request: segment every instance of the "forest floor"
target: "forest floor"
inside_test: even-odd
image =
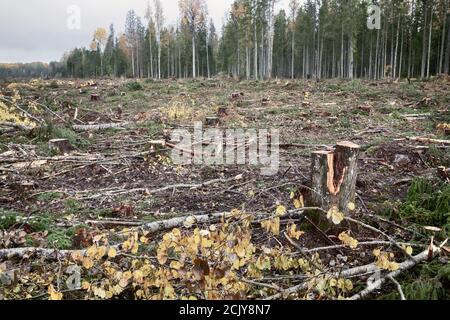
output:
[[[89,248],[97,235],[179,217],[227,212],[237,209],[251,214],[273,212],[281,206],[296,211],[292,198],[305,191],[310,184],[311,152],[332,147],[337,141],[351,141],[361,146],[357,187],[358,199],[353,217],[369,223],[402,243],[426,247],[432,235],[439,244],[448,237],[450,230],[450,141],[449,136],[450,110],[450,78],[441,78],[428,81],[377,82],[328,80],[318,82],[305,80],[237,81],[230,79],[146,81],[113,80],[77,81],[62,80],[4,81],[0,85],[0,96],[7,105],[14,103],[38,125],[29,131],[7,131],[0,136],[0,258],[5,272],[23,264],[23,260],[8,261],[1,251],[24,247],[68,250]],[[259,167],[250,165],[214,166],[173,164],[168,147],[155,141],[169,141],[171,130],[181,128],[192,130],[194,122],[217,115],[219,108],[226,108],[226,114],[220,117],[216,128],[280,129],[280,169],[275,176],[261,176]],[[423,296],[414,296],[417,277],[404,277],[402,284],[408,298],[448,298],[450,278],[448,259],[444,253],[436,263],[439,271],[422,277],[421,288],[428,279],[439,282],[440,289],[424,289]],[[373,262],[372,246],[355,252],[347,248],[324,252],[320,262],[328,266],[356,266]],[[310,249],[341,243],[336,233],[319,229],[308,219],[297,226],[306,233],[296,243],[302,247]],[[375,232],[349,225],[352,237],[362,242],[387,240]],[[22,289],[0,292],[6,298],[33,297],[42,292],[42,287],[33,289],[21,282]],[[60,153],[48,147],[50,139],[67,139],[74,149]],[[288,282],[267,280],[265,297],[277,293],[276,286],[289,287],[299,281]],[[113,123],[123,125],[103,130],[74,130],[80,126]],[[259,229],[252,240],[260,244],[274,242],[273,236]],[[389,283],[378,295],[398,292],[394,283]],[[282,248],[290,243],[276,239]],[[91,101],[92,94],[99,95],[99,101]],[[446,269],[445,277],[439,275],[444,265]],[[437,209],[436,201],[445,202]]]

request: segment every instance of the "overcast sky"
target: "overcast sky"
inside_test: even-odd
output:
[[[77,46],[88,46],[92,37],[93,31],[98,27],[108,28],[111,23],[115,24],[116,31],[123,31],[127,10],[134,9],[143,18],[148,0],[40,0],[36,1],[24,0],[0,0],[0,62],[25,62],[40,61],[47,62],[60,59],[63,53]],[[210,16],[219,31],[226,13],[229,9],[233,0],[206,0]],[[178,16],[178,0],[162,0],[167,24],[174,24]],[[81,29],[71,30],[66,26],[70,15],[66,12],[71,5],[76,5],[81,9]],[[278,7],[287,7],[288,0],[279,0]]]

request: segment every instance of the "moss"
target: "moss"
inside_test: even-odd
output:
[[[47,214],[42,214],[39,216],[29,220],[29,224],[33,230],[34,232],[38,232],[47,231],[50,233],[53,230],[55,222],[54,218]]]
[[[72,246],[72,237],[67,234],[67,231],[61,230],[57,230],[48,235],[47,240],[47,242],[49,246],[50,247],[62,250],[66,250],[71,248]]]
[[[90,144],[87,140],[83,139],[76,134],[72,129],[66,127],[60,126],[56,126],[51,123],[49,123],[44,126],[39,127],[32,131],[32,135],[40,142],[41,142],[44,149],[47,145],[47,142],[52,139],[67,139],[71,145],[81,148],[85,147]]]
[[[0,229],[4,230],[8,230],[9,229],[17,223],[21,217],[17,212],[6,210],[0,209]]]
[[[446,300],[450,298],[450,265],[443,265],[437,262],[432,263],[414,268],[411,273],[404,275],[398,279],[407,300]],[[384,295],[379,299],[386,300],[391,300],[400,299],[399,295],[396,289],[394,289],[389,293]]]
[[[407,194],[406,200],[399,208],[399,216],[408,221],[422,225],[435,226],[445,229],[446,233],[450,231],[450,184],[435,182],[425,179],[416,179],[412,184]]]
[[[148,130],[148,135],[151,137],[155,137],[161,134],[163,134],[162,133],[164,129],[164,124],[155,122],[153,121],[148,121],[144,123],[139,125],[138,127],[143,128]]]
[[[47,203],[60,198],[62,195],[61,193],[55,192],[46,192],[41,194],[37,197],[37,199],[38,201]]]
[[[77,200],[73,198],[67,198],[64,203],[65,209],[67,213],[74,213],[79,212],[82,208],[82,204]]]

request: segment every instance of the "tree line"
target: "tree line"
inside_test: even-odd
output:
[[[425,78],[442,73],[449,74],[450,44],[450,9],[449,0],[325,0],[290,0],[288,10],[275,11],[276,0],[236,0],[231,6],[220,34],[209,16],[205,0],[179,0],[179,21],[173,25],[166,25],[163,6],[160,0],[152,0],[148,5],[143,19],[132,9],[127,14],[123,33],[116,33],[113,25],[107,30],[100,28],[95,31],[89,48],[77,48],[65,54],[61,61],[49,63],[49,74],[67,77],[95,77],[172,78],[210,77],[222,73],[235,77],[250,79],[285,78],[349,78],[379,79],[387,77],[418,77]],[[381,10],[380,29],[369,29],[367,25],[369,4],[376,4]]]

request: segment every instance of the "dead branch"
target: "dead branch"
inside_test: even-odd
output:
[[[350,298],[350,300],[356,300],[361,299],[380,287],[388,278],[390,276],[394,278],[403,272],[413,267],[419,263],[425,261],[429,258],[429,250],[427,250],[418,255],[413,257],[414,259],[405,261],[400,265],[398,270],[389,274],[375,282],[370,286],[358,294]],[[345,279],[365,274],[369,274],[381,271],[375,264],[371,264],[363,266],[357,267],[333,274],[330,276],[337,278]],[[286,297],[292,294],[297,293],[308,288],[308,282],[305,282],[298,285],[285,289],[281,292],[267,298],[266,300],[274,300]],[[442,250],[438,247],[433,246],[433,255],[435,255]]]
[[[415,256],[413,260],[408,260],[400,264],[398,270],[390,273],[374,282],[365,289],[359,293],[351,297],[350,300],[358,300],[362,299],[370,294],[374,291],[379,289],[389,278],[395,278],[403,272],[412,268],[418,264],[424,261],[429,260],[429,256],[430,250],[427,250],[416,256]],[[433,258],[437,254],[441,252],[441,248],[433,245],[432,254]]]
[[[408,137],[407,139],[411,141],[421,142],[422,143],[437,144],[441,144],[450,145],[450,140],[433,139],[429,138],[421,137]]]
[[[404,301],[406,300],[406,298],[403,291],[400,283],[391,276],[388,276],[388,279],[394,283],[397,287],[397,289],[399,293],[401,300]]]

